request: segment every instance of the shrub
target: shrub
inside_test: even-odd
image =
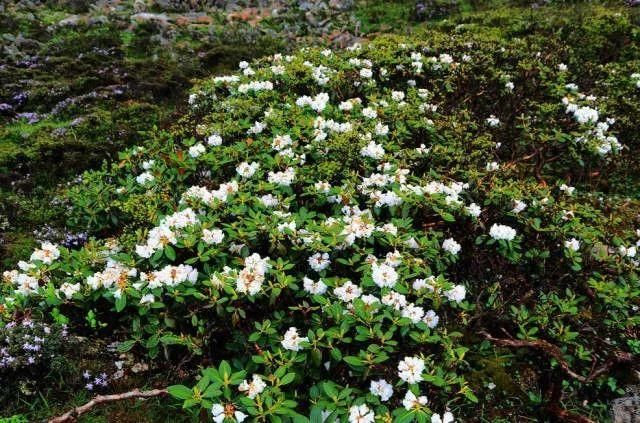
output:
[[[180,361],[185,354],[198,359],[191,379],[168,389],[194,416],[204,411],[216,421],[251,418],[260,421],[429,421],[536,418],[543,419],[572,414],[564,408],[604,417],[604,402],[624,386],[639,349],[635,308],[638,304],[636,201],[595,191],[630,139],[616,137],[616,109],[606,109],[559,56],[555,43],[539,35],[526,39],[504,39],[490,32],[475,37],[461,30],[452,36],[434,32],[422,37],[385,37],[341,51],[304,49],[292,56],[277,55],[252,63],[241,63],[239,73],[202,82],[190,98],[191,112],[170,135],[158,134],[145,145],[122,152],[119,163],[94,175],[86,191],[72,191],[101,229],[110,223],[123,230],[119,239],[95,240],[78,251],[44,243],[19,270],[5,273],[4,313],[26,310],[45,319],[51,309],[66,316],[77,330],[119,330],[120,350],[144,353],[157,360]],[[638,87],[629,85],[609,96],[633,94]],[[154,227],[145,225],[157,215]]]

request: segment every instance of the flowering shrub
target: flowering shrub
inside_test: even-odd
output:
[[[14,401],[17,395],[29,395],[44,374],[61,374],[66,366],[65,356],[68,351],[68,334],[65,326],[56,324],[50,325],[27,318],[16,321],[10,321],[0,328],[0,377],[3,382],[3,387],[0,391],[0,400],[3,404],[8,401]]]
[[[613,166],[626,141],[615,136],[615,116],[611,116],[552,53],[534,40],[515,49],[498,39],[443,37],[384,37],[340,51],[311,49],[241,65],[238,74],[206,80],[191,96],[191,114],[170,134],[159,134],[146,145],[121,152],[119,164],[94,176],[109,201],[85,210],[98,225],[127,224],[118,239],[94,240],[78,251],[45,244],[15,270],[5,273],[4,314],[27,310],[45,316],[52,309],[67,316],[78,328],[121,328],[120,349],[171,361],[185,354],[203,358],[193,380],[169,387],[169,393],[195,414],[204,410],[216,422],[251,419],[259,421],[440,422],[476,419],[483,404],[513,408],[511,416],[557,414],[563,389],[572,407],[596,413],[588,401],[613,393],[626,381],[615,373],[622,366],[633,366],[640,347],[637,332],[638,279],[636,251],[639,241],[630,206],[613,195],[604,200],[588,194],[590,172]],[[127,204],[128,215],[112,205]]]

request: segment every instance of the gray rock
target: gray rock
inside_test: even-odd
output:
[[[169,26],[169,17],[163,13],[164,14],[159,14],[143,12],[141,13],[137,13],[131,16],[131,20],[139,23],[150,22],[156,23],[162,26]]]
[[[109,22],[109,18],[107,16],[103,15],[100,15],[96,16],[89,17],[88,24],[92,26],[101,25],[107,24]]]
[[[59,21],[57,25],[61,27],[69,26],[70,27],[74,27],[78,26],[82,18],[78,15],[72,15],[68,17]]]
[[[147,11],[147,5],[145,1],[143,0],[135,0],[133,7],[135,13],[142,13]]]

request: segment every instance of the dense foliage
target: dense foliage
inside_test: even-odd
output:
[[[142,134],[155,126],[166,127],[181,114],[191,79],[234,68],[239,61],[290,49],[296,45],[315,41],[334,31],[333,41],[349,40],[350,35],[336,30],[353,27],[351,9],[317,8],[303,10],[292,1],[282,2],[280,11],[274,15],[270,9],[243,9],[252,3],[237,0],[234,10],[216,7],[216,2],[204,2],[194,11],[195,2],[145,2],[129,0],[116,2],[50,1],[11,0],[0,3],[0,177],[0,270],[11,266],[42,240],[64,242],[69,245],[84,240],[84,231],[70,231],[65,222],[64,190],[67,182],[86,169],[99,168],[104,159],[112,160],[121,150],[144,140]]]
[[[446,21],[408,37],[384,36],[344,49],[303,48],[293,55],[276,54],[251,63],[241,62],[238,72],[201,81],[188,99],[189,113],[167,131],[153,130],[144,144],[122,151],[117,162],[83,175],[82,182],[68,189],[68,223],[94,237],[82,249],[44,243],[14,270],[5,272],[0,310],[6,322],[24,322],[24,316],[67,323],[69,330],[92,338],[118,340],[118,349],[182,371],[169,377],[169,393],[193,416],[218,422],[250,419],[275,422],[334,421],[515,421],[589,418],[599,421],[607,419],[609,402],[632,383],[640,347],[638,328],[639,287],[637,250],[639,243],[636,117],[640,109],[640,32],[630,11],[584,7],[552,19],[546,10],[521,12],[510,9]]]

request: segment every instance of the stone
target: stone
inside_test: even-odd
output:
[[[131,15],[131,20],[138,22],[138,23],[151,22],[157,23],[163,26],[167,26],[169,23],[169,18],[165,13],[159,14],[143,12],[142,13],[138,13]]]
[[[82,18],[78,15],[72,15],[68,17],[59,21],[57,25],[60,27],[64,27],[66,26],[70,27],[74,27],[78,26],[81,21]]]

